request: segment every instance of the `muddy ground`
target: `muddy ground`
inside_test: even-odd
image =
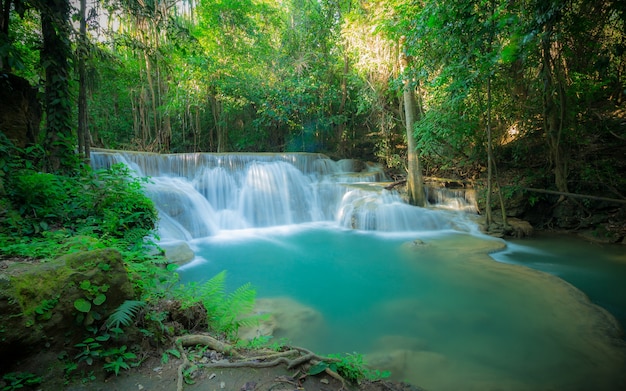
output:
[[[313,376],[308,374],[306,365],[288,370],[284,364],[269,368],[232,368],[228,369],[204,367],[195,371],[191,380],[193,384],[183,383],[183,390],[192,391],[327,391],[424,391],[421,388],[403,383],[384,381],[365,381],[358,385],[348,384],[344,385],[338,380],[324,373]],[[63,365],[56,352],[42,352],[21,363],[20,371],[35,373],[43,376],[43,382],[32,390],[105,391],[176,391],[178,387],[178,369],[183,359],[172,358],[165,364],[154,354],[148,355],[138,367],[120,371],[119,376],[94,372],[95,380],[81,379],[81,376],[76,376],[71,384],[66,384],[63,374]]]

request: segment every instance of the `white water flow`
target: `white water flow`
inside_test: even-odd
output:
[[[152,177],[148,190],[160,213],[160,236],[163,241],[185,241],[193,248],[197,259],[179,270],[183,282],[207,280],[222,270],[227,270],[230,290],[250,281],[257,291],[259,312],[268,312],[272,316],[256,328],[241,331],[244,338],[267,335],[323,353],[361,352],[373,367],[391,371],[394,379],[408,381],[431,391],[466,390],[626,390],[626,355],[615,318],[591,303],[583,293],[557,277],[522,266],[493,261],[488,254],[506,248],[505,241],[482,236],[471,221],[472,196],[450,192],[429,192],[429,201],[443,203],[422,209],[405,204],[396,192],[383,190],[384,174],[374,166],[359,167],[354,161],[335,162],[319,154],[197,154],[163,155],[98,151],[93,154],[94,167],[105,167],[123,161],[138,174]]]

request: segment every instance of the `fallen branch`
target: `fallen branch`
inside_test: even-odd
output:
[[[406,183],[407,181],[406,179],[402,179],[402,180],[397,181],[389,185],[384,187],[384,189],[389,190],[391,190],[396,187],[402,185]]]
[[[610,202],[626,204],[626,200],[620,199],[616,199],[604,197],[578,194],[565,192],[555,191],[542,189],[532,188],[524,188],[524,190],[534,192],[549,194],[564,196],[575,198],[579,198],[596,200]]]

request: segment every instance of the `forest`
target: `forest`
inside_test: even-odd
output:
[[[424,182],[475,187],[487,231],[498,236],[507,234],[507,219],[522,219],[537,229],[587,232],[590,239],[611,243],[626,242],[626,1],[615,0],[0,0],[0,254],[1,366],[7,370],[44,344],[52,349],[67,349],[59,382],[94,381],[93,364],[112,375],[135,364],[147,345],[137,348],[131,340],[159,347],[163,363],[170,359],[184,360],[178,371],[178,388],[194,379],[184,348],[205,344],[226,355],[238,348],[253,349],[268,341],[251,340],[250,345],[225,345],[249,319],[238,317],[252,309],[255,292],[248,284],[226,296],[222,272],[201,286],[184,286],[154,240],[158,211],[143,191],[147,179],[135,177],[123,164],[96,170],[90,167],[91,148],[161,153],[317,152],[336,160],[347,158],[380,163],[393,184],[412,205],[425,205]],[[320,372],[336,374],[340,380],[380,379],[382,374],[365,369],[360,355],[322,358],[307,351],[274,346],[289,364],[309,362]],[[0,385],[10,390],[41,383],[42,379],[27,372],[4,373]],[[200,329],[213,331],[222,341],[189,334]],[[43,278],[34,273],[49,273],[55,264],[62,270]],[[76,273],[87,276],[81,281],[70,280]]]
[[[590,194],[624,202],[624,105],[626,60],[624,30],[625,5],[618,1],[550,0],[503,1],[493,0],[462,1],[290,0],[131,0],[125,1],[3,0],[0,38],[3,102],[25,100],[21,107],[3,106],[3,131],[21,147],[37,145],[43,152],[38,164],[47,171],[69,170],[77,160],[88,160],[90,147],[159,152],[322,152],[334,158],[356,158],[381,162],[390,172],[422,182],[421,175],[473,180],[483,191],[488,217],[497,192],[506,201],[521,196],[529,207],[546,202],[551,208],[567,193]],[[575,200],[566,213],[592,206],[589,199]],[[560,197],[525,190],[530,188],[555,191]],[[553,220],[534,222],[558,227],[564,224]],[[20,114],[31,119],[8,118]]]

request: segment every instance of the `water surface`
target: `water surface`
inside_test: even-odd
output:
[[[404,233],[377,233],[341,229],[325,223],[258,229],[223,231],[217,235],[192,242],[200,260],[180,270],[183,280],[204,280],[226,269],[231,289],[250,281],[256,289],[263,305],[277,313],[272,325],[276,338],[286,337],[293,344],[306,346],[320,353],[353,352],[365,353],[369,362],[379,368],[391,370],[396,379],[409,381],[431,390],[614,390],[623,385],[624,355],[607,335],[616,333],[610,316],[587,301],[586,296],[558,278],[521,266],[495,262],[487,254],[503,247],[505,242],[452,231],[431,231]]]

